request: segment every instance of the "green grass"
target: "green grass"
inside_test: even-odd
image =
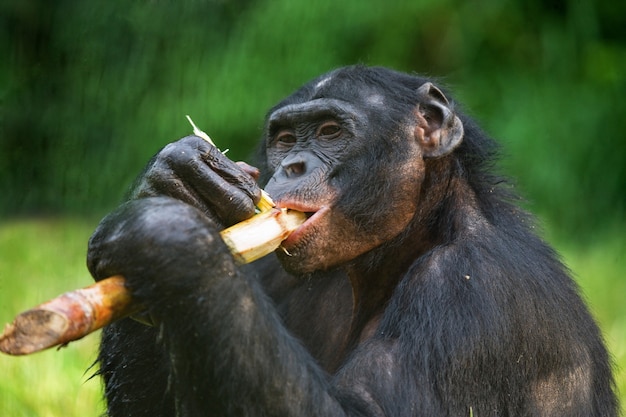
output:
[[[87,240],[97,222],[69,220],[26,220],[0,224],[0,323],[11,321],[15,314],[68,290],[84,286],[92,282],[84,265]],[[97,378],[89,379],[94,371],[88,369],[94,361],[98,336],[92,335],[59,351],[51,350],[24,357],[0,356],[0,416],[41,417],[95,416],[101,414],[104,408],[101,398],[101,384]],[[615,227],[612,233],[586,245],[581,245],[571,239],[550,238],[563,253],[566,263],[574,270],[592,311],[598,320],[617,365],[616,378],[621,394],[623,410],[626,399],[626,304],[624,300],[626,281],[622,276],[626,266],[626,249],[623,227]]]
[[[24,221],[0,224],[0,325],[11,321],[16,314],[68,290],[87,285],[92,281],[85,267],[86,242],[96,223],[62,220]],[[95,360],[98,340],[98,335],[92,335],[59,351],[53,349],[29,356],[15,357],[0,354],[0,416],[40,417],[77,416],[94,416],[102,414],[104,407],[101,397],[101,384],[98,378],[89,379],[95,370],[88,370]]]

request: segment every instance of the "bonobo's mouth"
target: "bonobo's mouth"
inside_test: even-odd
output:
[[[297,246],[300,241],[313,230],[315,230],[316,226],[327,213],[329,212],[330,208],[326,206],[318,207],[314,207],[305,204],[292,202],[280,202],[277,207],[301,211],[306,215],[307,219],[304,223],[293,232],[290,235],[287,239],[282,242],[281,246],[288,251],[291,248]]]

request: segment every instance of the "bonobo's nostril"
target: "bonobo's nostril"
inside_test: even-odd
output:
[[[283,169],[285,173],[288,177],[297,176],[299,176],[305,173],[306,169],[305,163],[303,162],[294,162],[292,163],[283,165]]]

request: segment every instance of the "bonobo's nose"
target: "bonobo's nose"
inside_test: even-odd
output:
[[[308,151],[296,152],[292,155],[287,155],[280,164],[280,167],[275,176],[279,177],[283,177],[287,179],[295,179],[295,178],[308,176],[318,168],[324,165],[322,161],[318,156]]]
[[[320,169],[323,169],[324,165],[323,161],[317,156],[311,152],[303,151],[286,156],[280,163],[276,171],[265,186],[266,191],[274,197],[281,195],[281,194],[295,191],[309,181],[311,176],[316,173],[320,174]]]
[[[281,168],[285,176],[289,178],[297,177],[305,174],[307,167],[306,161],[299,155],[295,155],[292,157],[288,157],[284,159],[281,163]]]

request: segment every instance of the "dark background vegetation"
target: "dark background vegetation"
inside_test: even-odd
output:
[[[626,2],[611,0],[442,0],[402,1],[324,0],[312,2],[285,0],[143,1],[3,0],[0,7],[0,215],[5,218],[28,215],[90,215],[103,213],[118,204],[127,188],[149,158],[165,144],[191,132],[184,115],[189,114],[234,159],[246,159],[258,139],[266,109],[295,88],[320,73],[347,64],[381,65],[438,77],[453,90],[464,107],[492,135],[502,142],[505,154],[504,171],[512,176],[533,209],[553,228],[582,238],[600,229],[623,227],[626,193]]]

